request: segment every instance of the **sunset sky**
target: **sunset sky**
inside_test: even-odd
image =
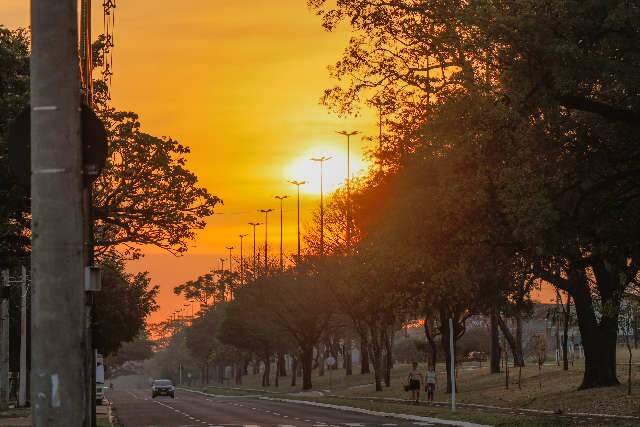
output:
[[[365,110],[359,118],[342,119],[330,114],[319,102],[322,90],[334,84],[328,76],[327,66],[338,60],[349,36],[346,30],[330,34],[322,30],[319,19],[307,9],[305,0],[251,0],[235,1],[213,0],[118,0],[116,18],[112,97],[115,108],[139,113],[144,132],[169,136],[192,148],[189,166],[198,176],[202,184],[226,202],[198,236],[189,253],[179,259],[148,247],[144,259],[130,264],[131,271],[148,270],[161,289],[160,310],[151,321],[161,320],[185,301],[173,296],[172,287],[218,266],[226,245],[239,246],[238,234],[251,232],[247,222],[263,219],[255,210],[265,208],[277,208],[276,194],[295,195],[295,187],[286,180],[299,179],[311,181],[304,189],[302,204],[303,223],[318,204],[319,170],[308,158],[320,155],[334,156],[327,164],[326,188],[336,188],[346,177],[346,142],[335,130],[356,128],[368,137],[376,134],[375,114]],[[29,25],[29,0],[1,0],[0,5],[0,24],[12,28]],[[295,250],[295,199],[285,201],[285,250]],[[363,158],[364,142],[359,137],[352,139],[352,170],[356,172],[367,166]],[[102,1],[94,0],[94,34],[102,32]],[[272,216],[269,229],[270,242],[277,246],[279,231],[276,216]],[[250,237],[245,248],[251,245]]]

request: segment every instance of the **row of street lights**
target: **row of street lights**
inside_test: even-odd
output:
[[[347,147],[347,178],[346,182],[348,207],[347,208],[347,218],[346,237],[348,253],[351,251],[351,242],[352,238],[351,221],[352,212],[351,205],[351,179],[350,156],[350,138],[361,133],[357,131],[347,131],[343,130],[336,133],[346,137]],[[253,227],[253,270],[255,275],[257,271],[256,234],[256,228],[261,225],[265,225],[264,254],[264,265],[266,270],[268,267],[268,226],[269,214],[275,210],[270,208],[268,209],[259,209],[258,212],[264,214],[264,222],[250,222],[247,224]],[[309,160],[320,163],[320,257],[325,255],[324,235],[324,163],[333,158],[329,156],[313,157]],[[300,187],[308,183],[307,181],[290,180],[289,183],[297,186],[297,260],[301,257],[300,200]],[[273,197],[280,201],[280,258],[279,262],[280,270],[284,270],[283,245],[283,201],[290,197],[286,195],[277,195]],[[244,283],[243,244],[243,240],[249,234],[240,234],[240,271],[241,283]],[[229,253],[229,271],[232,271],[232,250],[236,248],[233,246],[225,246]],[[221,259],[223,267],[224,271],[224,260]]]
[[[346,182],[347,194],[347,224],[346,231],[347,253],[351,254],[351,218],[352,214],[351,199],[350,141],[351,136],[359,135],[359,131],[342,131],[336,133],[347,137],[347,178]],[[268,215],[275,210],[271,209],[259,209],[258,212],[265,215],[264,223],[258,222],[251,222],[247,223],[253,228],[253,273],[257,274],[256,230],[258,226],[265,225],[264,258],[265,271],[268,269]],[[320,255],[324,256],[325,249],[324,244],[324,162],[333,158],[329,156],[322,156],[309,159],[320,164]],[[297,194],[297,259],[299,260],[301,256],[300,187],[308,183],[308,181],[290,180],[289,183],[296,186]],[[290,197],[286,195],[277,195],[273,197],[280,201],[280,258],[279,263],[281,272],[284,268],[283,249],[283,201]],[[240,242],[240,282],[244,285],[244,239],[249,233],[239,234]],[[228,270],[232,273],[232,252],[236,246],[224,246],[229,251]],[[171,314],[172,320],[178,320],[180,314],[190,304],[186,304]],[[225,258],[220,258],[223,272],[224,271]],[[191,305],[191,319],[193,319],[193,301],[189,301]]]

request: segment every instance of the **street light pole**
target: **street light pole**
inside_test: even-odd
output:
[[[229,249],[229,267],[228,267],[230,274],[232,271],[232,250],[236,248],[233,246],[227,246],[225,247],[228,251]]]
[[[223,258],[218,259],[220,260],[221,264],[221,271],[224,272],[224,267],[225,259]]]
[[[321,237],[320,246],[320,255],[324,257],[324,214],[323,191],[323,170],[324,162],[331,159],[332,157],[323,156],[316,158],[311,158],[311,160],[320,163],[320,223],[320,239]]]
[[[243,248],[243,239],[249,235],[247,234],[241,234],[239,235],[240,241],[240,284],[243,285],[244,283],[244,269]]]
[[[31,5],[32,51],[30,59],[31,126],[32,268],[33,290],[31,306],[32,344],[31,397],[33,426],[77,426],[87,421],[87,387],[89,373],[84,369],[86,358],[86,331],[84,275],[87,255],[83,230],[84,217],[80,98],[77,0],[32,0]]]
[[[284,271],[283,256],[283,200],[288,198],[289,197],[285,195],[283,196],[276,196],[274,197],[280,201],[280,271]]]
[[[272,209],[262,209],[258,211],[265,214],[265,233],[264,254],[264,261],[265,275],[268,274],[268,214],[274,210]]]
[[[301,252],[301,242],[300,221],[300,186],[306,184],[308,181],[301,181],[291,180],[290,183],[297,186],[297,262],[300,262]]]
[[[256,227],[260,225],[262,225],[262,223],[255,223],[251,222],[249,223],[253,228],[253,272],[254,280],[257,275],[256,265],[257,261],[256,254]]]
[[[347,239],[346,237],[347,245],[347,254],[350,255],[351,253],[351,221],[352,212],[351,201],[351,192],[350,183],[351,179],[350,164],[350,137],[360,134],[358,131],[343,131],[345,130],[336,132],[339,134],[347,137],[347,226],[346,231]]]

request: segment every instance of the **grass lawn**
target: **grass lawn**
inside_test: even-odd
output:
[[[619,361],[618,373],[621,385],[614,387],[577,391],[583,372],[583,360],[579,359],[566,371],[552,363],[545,364],[540,375],[536,365],[530,362],[522,370],[520,385],[518,385],[518,369],[510,368],[510,383],[507,391],[504,373],[491,375],[485,362],[480,369],[478,363],[466,363],[459,367],[457,373],[458,390],[457,397],[459,402],[518,408],[539,409],[555,411],[596,413],[640,416],[640,364],[633,365],[632,396],[626,396],[626,349],[620,348],[618,353]],[[342,369],[338,369],[319,377],[315,371],[313,378],[314,389],[345,397],[370,397],[411,398],[402,388],[410,366],[397,364],[392,373],[391,387],[384,387],[383,391],[376,392],[373,383],[373,374],[359,375],[359,366],[354,366],[354,375],[347,377]],[[291,378],[281,378],[279,387],[272,386],[267,388],[260,387],[261,374],[243,377],[243,385],[235,386],[232,381],[225,381],[225,386],[259,389],[266,391],[286,393],[301,392],[301,378],[296,379],[298,386],[290,387]],[[444,391],[446,380],[443,363],[438,365],[438,385],[436,393],[436,401],[448,401],[449,397]],[[640,350],[634,355],[634,359],[640,360]],[[212,389],[211,392],[221,394],[220,389]]]
[[[96,427],[112,427],[112,425],[109,421],[108,418],[101,417],[96,419]]]

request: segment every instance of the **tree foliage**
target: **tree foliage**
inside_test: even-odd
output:
[[[117,351],[122,343],[131,341],[144,332],[147,317],[158,308],[156,301],[159,290],[158,285],[152,285],[147,273],[130,274],[125,271],[122,261],[114,260],[107,260],[104,265],[102,285],[102,290],[96,294],[93,307],[93,344],[103,355],[107,356]]]
[[[24,189],[18,187],[9,171],[7,138],[9,126],[28,102],[29,90],[29,39],[27,31],[22,29],[14,30],[9,30],[0,26],[0,267],[4,268],[16,264],[21,259],[28,255],[30,246],[28,228],[29,230],[28,200],[25,195]]]

